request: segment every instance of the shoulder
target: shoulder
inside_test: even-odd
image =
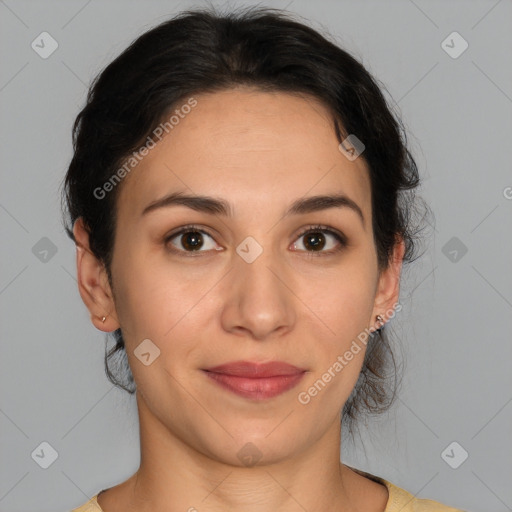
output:
[[[385,485],[388,491],[389,495],[388,501],[384,512],[465,512],[460,509],[455,508],[445,505],[433,500],[416,498],[414,495],[384,479],[368,473],[353,469],[358,473],[363,475],[372,480]],[[88,502],[81,506],[72,510],[71,512],[103,512],[97,501],[97,495],[94,495]]]
[[[97,501],[97,495],[95,495],[86,503],[79,507],[72,510],[71,512],[102,512],[102,510]]]
[[[384,512],[464,512],[459,509],[444,505],[436,501],[425,499],[419,499],[407,491],[394,485],[386,480],[382,480],[388,489],[389,495],[388,503]]]
[[[455,508],[445,505],[433,500],[416,498],[414,495],[384,479],[375,475],[350,467],[355,472],[369,479],[384,485],[388,491],[388,500],[384,512],[465,512],[460,509]]]

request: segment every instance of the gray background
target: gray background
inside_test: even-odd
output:
[[[436,220],[425,256],[404,272],[401,296],[403,310],[390,324],[401,338],[407,364],[400,398],[391,412],[362,426],[361,439],[343,441],[343,461],[381,476],[415,493],[472,511],[492,512],[512,510],[512,385],[511,363],[512,275],[512,165],[512,1],[327,1],[283,0],[271,4],[301,14],[320,30],[326,29],[386,85],[409,131],[411,145],[424,179],[422,194],[434,210]],[[64,511],[83,503],[92,495],[127,478],[138,468],[138,429],[134,399],[112,387],[103,373],[104,334],[94,329],[77,291],[74,247],[60,224],[59,186],[71,157],[71,125],[84,101],[89,81],[139,34],[182,9],[205,4],[179,1],[0,1],[1,65],[0,85],[2,186],[0,190],[0,221],[4,242],[1,247],[0,293],[2,354],[0,360],[0,428],[1,434],[0,511]],[[50,33],[60,46],[48,59],[41,58],[30,45],[43,30]],[[455,440],[470,454],[457,470],[447,464],[440,453]],[[30,456],[44,440],[58,452],[58,459],[45,471]],[[457,59],[446,54],[440,43],[456,30],[470,45]],[[452,464],[461,458],[460,447],[450,452]],[[42,253],[48,245],[49,238],[57,253]]]

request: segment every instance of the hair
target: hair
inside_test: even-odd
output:
[[[386,102],[377,81],[355,58],[315,30],[296,20],[285,11],[259,7],[220,13],[211,8],[185,11],[142,34],[94,79],[89,89],[85,105],[73,124],[73,156],[65,177],[63,195],[65,226],[68,236],[75,241],[72,229],[75,221],[81,217],[88,232],[91,251],[104,265],[112,286],[111,266],[116,225],[116,201],[122,187],[122,182],[100,200],[94,192],[106,183],[133,152],[139,149],[157,126],[178,106],[192,95],[249,86],[264,91],[307,95],[320,101],[332,115],[335,133],[339,143],[349,134],[355,134],[366,146],[361,155],[368,167],[371,185],[372,222],[379,269],[384,269],[389,265],[396,243],[402,239],[405,245],[404,264],[415,260],[421,227],[413,222],[420,197],[414,193],[420,182],[416,163],[408,148],[403,123]],[[397,365],[384,328],[370,335],[362,369],[355,387],[342,410],[343,422],[351,423],[362,412],[377,413],[388,409],[396,395],[398,383]],[[109,351],[105,347],[105,369],[110,382],[130,393],[135,393],[135,384],[128,363],[121,328],[112,333],[115,344]]]

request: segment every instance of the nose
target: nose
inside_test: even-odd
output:
[[[291,330],[296,320],[296,309],[298,300],[293,293],[293,277],[282,263],[282,258],[270,250],[265,250],[250,264],[237,254],[234,258],[232,271],[227,275],[228,281],[226,285],[226,299],[223,304],[221,319],[222,326],[228,332],[250,337],[260,341],[282,335]]]

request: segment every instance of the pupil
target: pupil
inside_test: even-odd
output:
[[[201,247],[202,243],[202,237],[201,233],[197,232],[189,232],[183,235],[182,242],[183,246],[187,249],[196,250]],[[183,237],[185,241],[183,243]]]
[[[322,233],[310,233],[310,234],[306,236],[306,241],[305,246],[307,247],[309,246],[313,248],[313,250],[317,250],[322,249],[325,245],[325,241]]]

